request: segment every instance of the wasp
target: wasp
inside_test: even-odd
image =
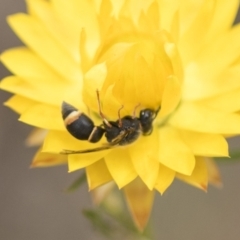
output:
[[[95,126],[94,122],[84,113],[80,111],[73,106],[65,102],[62,103],[62,116],[66,128],[71,135],[77,139],[82,140],[86,140],[92,143],[96,143],[101,139],[104,134],[107,140],[107,144],[97,148],[75,151],[69,150],[65,150],[60,153],[67,154],[76,154],[92,152],[100,151],[116,147],[130,144],[138,139],[141,134],[145,136],[150,135],[153,129],[153,125],[152,124],[158,113],[160,109],[160,106],[156,111],[147,108],[140,111],[139,117],[135,116],[136,109],[139,105],[135,108],[132,116],[127,115],[121,118],[120,111],[123,107],[123,105],[118,111],[118,121],[108,121],[101,109],[100,99],[99,95],[99,91],[97,91],[97,98],[98,102],[99,114],[102,119],[102,124],[99,126]]]

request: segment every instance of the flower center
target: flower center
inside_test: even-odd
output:
[[[96,79],[91,82],[98,84],[94,87],[100,91],[102,105],[106,116],[115,117],[119,107],[124,106],[123,114],[131,114],[137,105],[140,104],[139,110],[148,108],[154,110],[158,109],[163,104],[164,98],[171,98],[175,96],[163,96],[172,92],[166,91],[168,86],[173,77],[176,79],[178,74],[175,70],[176,64],[180,70],[181,66],[175,59],[176,51],[175,45],[169,39],[168,35],[164,32],[158,32],[153,35],[146,35],[138,33],[127,34],[126,33],[111,39],[102,47],[95,61],[95,65],[88,72],[85,77],[85,83],[89,80],[89,73],[98,65],[104,64],[105,68],[105,74],[102,80],[99,80],[99,74],[94,73]],[[84,101],[91,109],[97,110],[96,99],[90,103],[89,98],[90,96],[85,94]],[[90,84],[85,84],[84,87],[87,88]],[[85,89],[86,92],[91,91]],[[90,87],[93,91],[93,86]],[[111,108],[107,106],[112,105]],[[169,112],[173,110],[172,108]]]

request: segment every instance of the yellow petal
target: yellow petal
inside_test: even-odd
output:
[[[225,75],[225,71],[238,60],[238,53],[240,49],[240,43],[238,40],[240,36],[240,25],[236,25],[232,29],[222,36],[219,36],[214,42],[214,44],[209,44],[201,53],[198,58],[185,69],[185,82],[183,91],[185,99],[192,100],[201,99],[205,98],[210,97],[217,93],[226,91],[234,85],[239,84],[238,80],[237,83],[229,79],[232,77],[227,74],[226,73],[227,79],[222,77]]]
[[[206,42],[210,41],[215,37],[228,30],[231,28],[238,10],[239,4],[239,0],[232,0],[228,2],[228,4],[227,5],[225,0],[218,0],[220,1],[215,1],[215,9],[212,20],[211,25],[209,29],[209,31],[207,31],[207,37]]]
[[[82,112],[89,115],[89,109],[85,104],[82,99],[82,90],[80,84],[73,84],[75,85],[71,85],[66,88],[65,87],[65,92],[59,92],[59,94],[61,97],[61,104],[60,104],[61,106],[63,101],[64,101],[70,104],[81,111]],[[93,117],[92,115],[91,118]]]
[[[188,26],[183,33],[180,39],[179,46],[180,51],[181,49],[181,55],[184,63],[186,64],[194,58],[199,52],[200,51],[205,39],[206,33],[206,32],[210,30],[208,29],[210,25],[212,19],[212,15],[215,4],[214,5],[215,1],[202,1],[199,5],[197,9],[198,10],[193,11],[193,14],[197,13],[195,17],[189,20]],[[197,3],[201,1],[193,1],[192,8],[196,7]],[[187,20],[189,15],[191,16],[191,13],[187,13],[186,12],[184,16]],[[184,3],[183,6],[186,5],[189,5]],[[181,11],[181,15],[184,14]],[[204,20],[204,25],[203,22],[203,18]]]
[[[208,175],[208,182],[216,187],[222,187],[222,182],[220,172],[218,167],[214,160],[210,158],[206,158],[205,161],[206,159],[206,164]]]
[[[100,205],[107,197],[113,189],[113,188],[115,185],[113,181],[111,182],[109,182],[96,188],[92,189],[90,193],[91,193],[92,199],[95,205]]]
[[[152,32],[154,33],[159,30],[160,19],[159,12],[159,7],[157,2],[155,0],[147,9],[145,15],[143,11],[141,11],[138,21],[138,26],[140,27],[140,31],[147,33],[151,33]]]
[[[33,126],[45,129],[57,130],[64,131],[65,129],[64,123],[61,116],[61,111],[60,107],[56,107],[44,104],[37,104],[27,109],[21,116],[19,120]]]
[[[111,1],[112,5],[112,15],[116,17],[118,17],[120,10],[121,9],[123,4],[124,4],[125,0],[120,0],[118,1]],[[98,0],[92,0],[96,3],[94,4],[97,5],[96,2],[97,4]]]
[[[28,136],[25,142],[27,146],[31,147],[33,146],[37,146],[41,145],[44,141],[45,138],[47,134],[47,131],[42,129],[40,129],[36,128],[32,130]]]
[[[173,181],[175,177],[175,171],[169,168],[164,166],[165,165],[160,164],[159,169],[158,177],[157,178],[155,188],[156,189],[162,194],[164,193],[166,189],[170,186]]]
[[[179,172],[187,175],[191,175],[195,165],[195,159],[193,154],[190,148],[184,143],[176,129],[169,127],[163,127],[158,131],[159,133],[159,162],[171,169],[177,172]]]
[[[91,107],[91,109],[94,109],[98,112],[97,96],[96,91],[98,90],[100,91],[102,87],[102,85],[106,77],[107,73],[107,68],[105,63],[101,63],[92,67],[85,75],[84,80],[84,90],[82,94],[83,94],[83,100],[87,106]]]
[[[51,2],[39,0],[27,0],[28,12],[33,16],[43,23],[47,30],[49,34],[65,48],[67,52],[69,52],[74,59],[79,62],[80,61],[79,48],[79,39],[75,39],[70,37],[67,25],[63,22],[61,20],[54,11]]]
[[[228,144],[224,137],[223,136],[218,134],[202,133],[184,130],[180,130],[179,132],[182,139],[189,147],[193,153],[194,155],[207,156],[228,156]]]
[[[99,5],[99,12],[98,17],[100,24],[99,24],[101,35],[102,41],[105,41],[102,39],[104,39],[109,36],[108,35],[109,28],[111,25],[113,20],[112,15],[112,4],[110,0],[103,0]]]
[[[115,79],[115,83],[113,89],[113,94],[119,102],[127,108],[131,112],[136,106],[139,102],[143,106],[147,107],[156,108],[159,106],[161,99],[161,95],[159,95],[159,85],[156,81],[155,77],[155,70],[151,69],[150,60],[154,60],[153,50],[154,46],[142,43],[137,43],[131,46],[125,55],[123,63],[121,67],[121,71],[120,75]],[[121,91],[118,90],[121,89]]]
[[[177,46],[174,42],[173,38],[168,32],[164,31],[162,33],[164,41],[164,49],[167,55],[171,61],[172,66],[174,74],[178,79],[179,83],[182,84],[183,82],[183,78],[184,76],[182,62],[181,57],[178,50]]]
[[[180,15],[179,11],[176,11],[174,15],[173,16],[172,21],[171,19],[170,31],[169,31],[171,34],[176,43],[180,42],[179,41],[180,33],[180,25],[179,27],[180,23],[179,25],[180,21]]]
[[[79,41],[80,33],[82,29],[85,29],[87,37],[87,42],[86,49],[88,53],[90,58],[94,58],[93,57],[100,43],[100,36],[97,15],[91,1],[85,0],[71,0],[67,1],[63,0],[53,0],[52,2],[54,10],[65,25],[68,26],[68,35],[77,41]]]
[[[187,183],[199,188],[205,191],[207,191],[208,179],[208,174],[205,159],[200,157],[197,157],[196,160],[196,164],[191,176],[187,176],[179,173],[177,173],[176,177],[183,181],[187,182]]]
[[[55,70],[59,73],[66,79],[74,81],[79,81],[82,77],[78,63],[74,61],[67,51],[53,38],[49,35],[45,28],[43,24],[32,17],[25,14],[20,13],[8,17],[8,22],[12,28],[25,44],[26,44],[43,59],[47,63]],[[61,59],[61,61],[58,60]]]
[[[83,74],[92,66],[92,59],[89,58],[86,47],[87,43],[87,39],[86,30],[83,28],[80,33],[80,38],[79,42],[80,42],[79,50],[81,58],[81,67]]]
[[[209,98],[200,102],[204,103],[202,104],[207,104],[207,105],[216,109],[223,110],[221,111],[232,113],[230,112],[235,112],[239,111],[240,107],[240,88],[233,90],[220,95]]]
[[[236,114],[233,114],[220,111],[203,104],[195,102],[183,102],[171,118],[169,123],[176,127],[194,131],[203,132],[222,134],[235,134],[240,132],[240,116]]]
[[[167,79],[166,85],[164,89],[161,106],[161,108],[158,118],[163,117],[169,114],[176,108],[179,103],[181,95],[181,86],[178,79],[174,76],[172,76]]]
[[[69,79],[65,79],[58,74],[53,70],[42,60],[32,51],[24,47],[20,47],[5,51],[1,56],[1,59],[6,66],[14,73],[21,78],[16,77],[18,81],[13,77],[7,77],[8,81],[1,84],[3,88],[8,86],[8,91],[13,91],[14,84],[19,87],[14,91],[18,91],[20,95],[21,93],[34,99],[39,99],[40,102],[46,102],[55,105],[59,105],[63,100],[63,95],[68,91],[73,91],[73,89],[78,89],[81,93],[81,81],[79,81],[74,86],[69,83]],[[55,90],[58,85],[57,91],[53,91],[54,88]],[[22,83],[25,86],[20,87]]]
[[[200,51],[203,44],[213,41],[215,42],[220,36],[222,36],[229,30],[233,23],[236,15],[239,4],[239,0],[233,0],[228,4],[223,0],[217,1],[194,1],[182,2],[180,15],[181,17],[181,31],[183,32],[183,36],[181,36],[180,47],[182,51],[182,55],[186,63],[191,58]],[[204,19],[204,22],[201,20]],[[191,10],[194,9],[194,11]]]
[[[128,205],[129,208],[135,223],[139,230],[143,230],[148,222],[149,217],[151,212],[154,198],[154,191],[149,191],[149,190],[139,178],[138,178],[126,186],[124,187],[124,191],[125,195]]]
[[[65,150],[84,150],[102,146],[102,142],[105,140],[99,142],[99,143],[92,144],[87,141],[82,141],[78,140],[73,137],[67,132],[59,131],[55,131],[51,130],[46,137],[43,146],[43,152],[57,153],[61,153]],[[68,164],[69,172],[71,172],[85,167],[90,165],[99,160],[109,153],[110,150],[104,150],[106,151],[102,151],[82,154],[72,154],[68,155]]]
[[[36,154],[33,159],[32,163],[31,164],[31,168],[38,167],[47,167],[54,166],[62,164],[67,164],[67,156],[65,155],[56,154],[46,153],[41,152],[41,148]]]
[[[16,76],[11,76],[3,79],[0,86],[3,90],[11,92],[33,100],[39,102],[41,102],[54,105],[58,105],[58,107],[63,100],[63,95],[61,95],[61,88],[60,87],[59,92],[57,91],[53,91],[50,87],[43,84],[37,86],[32,84],[30,84],[22,79]],[[63,91],[65,89],[63,88],[62,88]]]
[[[159,3],[157,1],[153,1],[147,10],[146,14],[148,18],[149,25],[150,27],[151,25],[152,31],[156,31],[160,29],[160,20]]]
[[[146,71],[147,65],[142,56],[139,56],[135,61],[134,57],[136,50],[135,48],[131,47],[129,51],[127,53],[125,59],[125,65],[124,62],[122,68],[125,70],[121,72],[123,76],[117,81],[115,80],[116,82],[113,88],[113,94],[119,102],[123,105],[128,107],[128,109],[130,104],[133,110],[137,103],[138,104],[140,99],[137,98],[137,91],[140,90],[141,93],[143,91],[142,90],[140,86],[141,79],[137,77],[135,77],[135,74],[138,75],[135,71],[137,65],[139,68],[139,74],[143,76],[148,76],[145,72],[143,75],[144,70],[146,72]],[[135,82],[136,82],[135,78],[139,79],[138,80],[138,84],[137,86],[135,86]],[[147,85],[151,88],[151,84]],[[139,84],[140,89],[137,88]],[[144,106],[146,104],[140,103]],[[131,78],[131,81],[127,80]],[[121,91],[118,90],[121,89]],[[135,106],[132,105],[134,104]]]
[[[108,155],[105,156],[105,161],[108,169],[112,177],[120,189],[121,188],[123,187],[137,177],[137,174],[131,161],[131,159],[127,150],[128,149],[118,148],[120,149],[115,149],[111,151]]]
[[[158,156],[158,142],[159,144],[158,135],[158,131],[154,130],[150,136],[144,137],[144,136],[137,140],[137,142],[129,147],[129,151],[132,161],[134,167],[137,173],[142,180],[147,186],[151,191],[154,187],[158,176],[159,164],[157,156]]]
[[[232,65],[227,68],[223,69],[223,71],[214,78],[208,78],[208,76],[203,76],[202,73],[203,69],[197,64],[193,63],[186,67],[185,72],[185,83],[183,86],[183,99],[188,100],[201,99],[210,98],[214,96],[220,95],[227,92],[232,91],[240,87],[240,83],[238,80],[240,72],[239,64],[237,60],[234,65]],[[215,72],[213,69],[211,72]],[[207,79],[205,82],[205,77]]]
[[[105,157],[111,150],[106,150],[104,151],[96,152],[80,154],[73,154],[68,156],[68,166],[69,172],[75,171],[93,164],[94,163]]]
[[[8,69],[13,73],[29,82],[31,84],[36,84],[37,86],[41,84],[47,86],[51,87],[53,90],[57,83],[59,88],[63,85],[66,86],[69,84],[69,80],[64,78],[55,71],[42,60],[39,56],[29,49],[25,47],[18,47],[6,51],[1,54],[1,60]]]
[[[223,71],[221,70],[224,69],[234,62],[234,61],[238,59],[238,51],[240,48],[240,43],[236,40],[239,38],[240,34],[240,25],[236,25],[233,27],[228,31],[224,34],[215,39],[214,44],[211,44],[206,47],[199,57],[198,61],[201,66],[202,70],[210,70],[210,72],[209,73],[205,72],[206,75],[209,75],[207,79],[208,80],[214,77]],[[215,59],[214,63],[212,60]],[[221,51],[218,50],[221,49]],[[206,79],[203,80],[206,81]]]
[[[113,96],[112,91],[113,86],[110,86],[107,90],[103,97],[100,96],[102,104],[102,109],[104,113],[108,118],[109,119],[118,119],[118,111],[122,106],[120,102]],[[124,116],[129,115],[129,113],[125,107],[122,108],[120,112],[121,117]]]
[[[112,177],[110,173],[109,172],[108,168],[105,163],[103,159],[94,163],[87,167],[86,168],[87,179],[89,188],[89,190],[92,190],[99,186],[108,182],[112,181]]]
[[[75,138],[66,131],[68,130],[62,131],[50,130],[47,135],[45,139],[42,151],[45,152],[59,153],[63,151],[64,150],[82,150],[89,149],[102,146],[102,142],[97,143],[93,144],[88,142],[89,141],[82,141]]]
[[[165,29],[170,32],[172,23],[173,16],[174,16],[179,7],[180,1],[176,0],[159,0],[160,3],[159,4],[160,9],[161,23],[162,29]]]
[[[23,113],[24,112],[31,107],[37,104],[38,103],[28,98],[23,97],[19,95],[14,95],[4,103],[4,105],[10,108],[19,114]]]

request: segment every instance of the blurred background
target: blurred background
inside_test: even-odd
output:
[[[36,149],[26,147],[24,142],[32,128],[18,121],[18,115],[0,104],[0,240],[55,240],[104,239],[97,234],[90,223],[82,214],[82,210],[92,207],[90,196],[86,185],[84,185],[76,192],[69,194],[65,190],[80,173],[67,174],[67,166],[47,168],[30,169],[29,166]],[[173,184],[162,197],[158,194],[156,198],[152,215],[152,220],[155,230],[154,234],[156,240],[227,240],[240,240],[240,161],[219,162],[223,183],[223,189],[217,189],[210,186],[207,194],[201,191],[178,181]],[[0,0],[0,52],[8,48],[21,45],[21,43],[7,25],[5,20],[7,15],[25,11],[25,0]],[[235,139],[230,142],[232,149],[240,148],[240,139]],[[0,78],[11,74],[0,64]],[[10,94],[0,91],[0,103],[8,99]]]

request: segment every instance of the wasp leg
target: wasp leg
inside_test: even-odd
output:
[[[118,147],[119,146],[115,146],[107,145],[108,146],[103,146],[95,148],[82,150],[65,150],[65,149],[60,152],[60,154],[70,155],[73,154],[82,154],[86,153],[97,152],[107,150]]]
[[[120,127],[121,129],[122,125],[122,120],[120,115],[120,111],[124,108],[123,104],[120,109],[119,107],[118,114],[118,127]]]
[[[97,98],[98,102],[99,113],[103,121],[108,127],[112,127],[112,126],[106,118],[103,113],[101,109],[101,105],[100,100],[99,92],[100,91],[96,90],[97,94]]]

